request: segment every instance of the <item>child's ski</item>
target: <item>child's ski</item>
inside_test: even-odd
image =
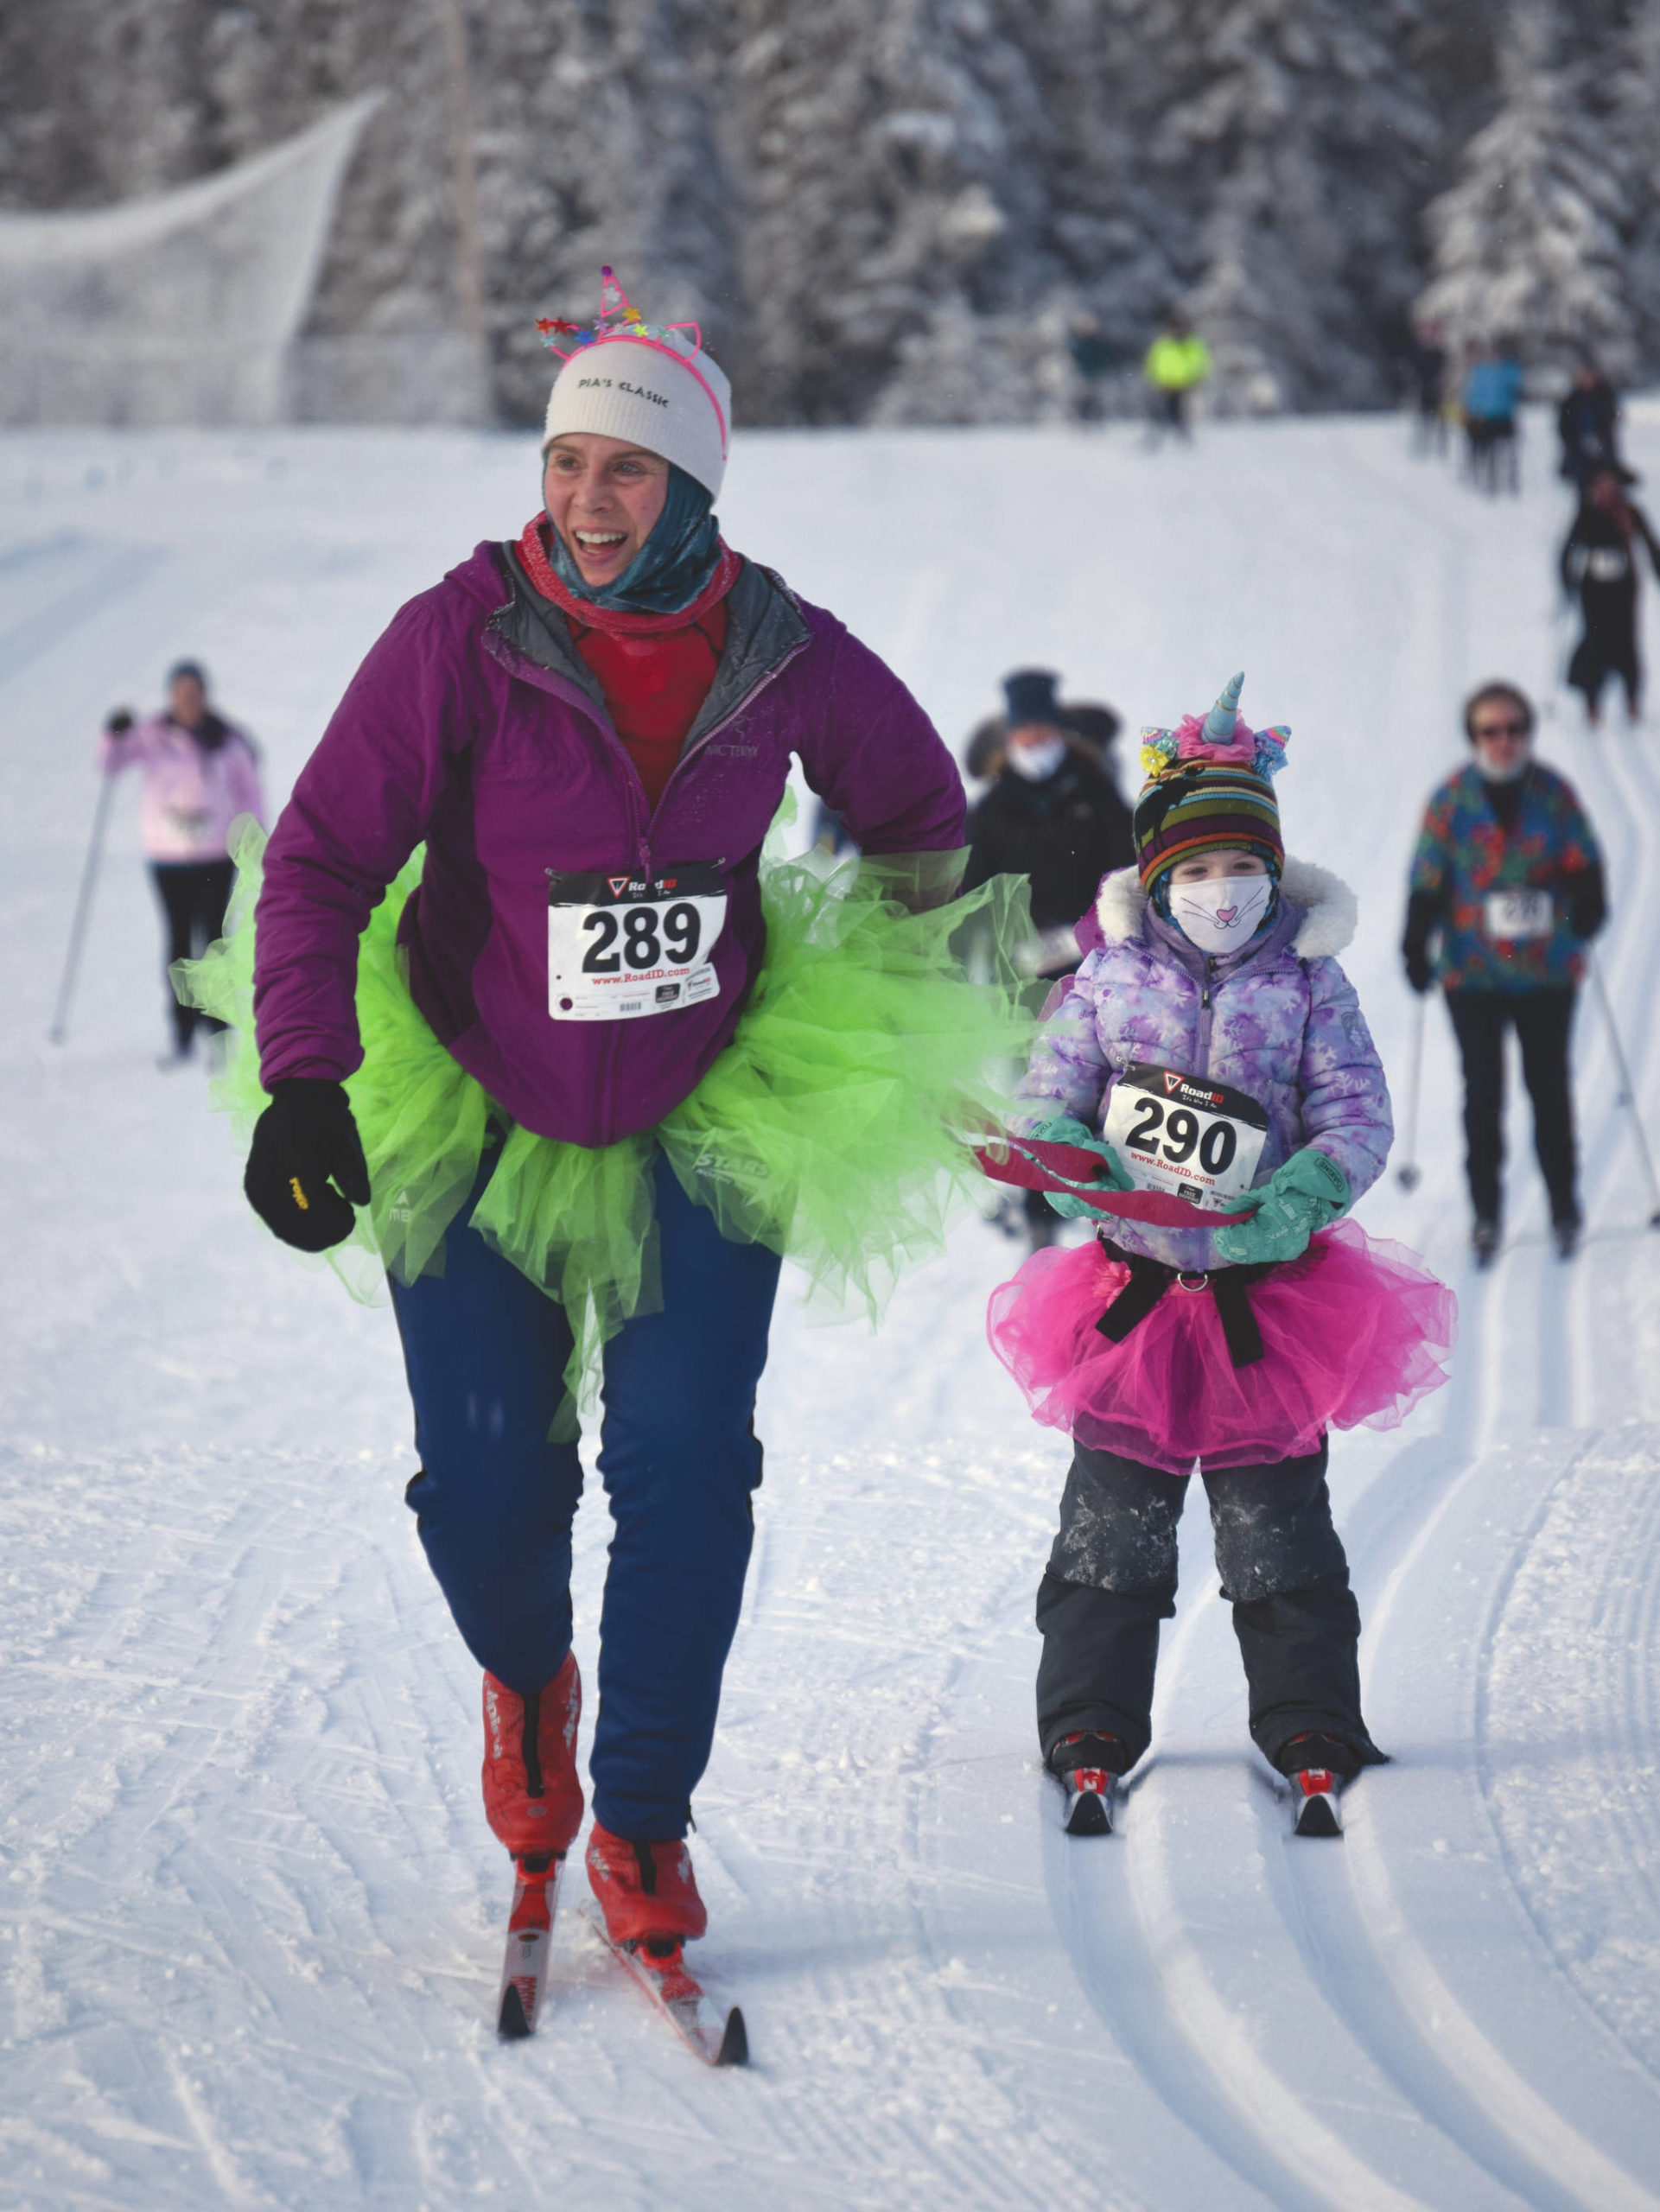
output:
[[[743,2016],[738,2006],[722,2007],[687,1969],[680,1939],[665,1938],[618,1945],[610,1940],[597,1901],[585,1900],[582,1909],[610,1952],[695,2054],[710,2067],[747,2065],[749,2050]]]
[[[1330,1838],[1342,1835],[1339,1794],[1341,1785],[1337,1774],[1324,1769],[1306,1769],[1291,1777],[1294,1816],[1294,1832],[1298,1836]]]
[[[1103,1835],[1113,1833],[1119,1778],[1106,1770],[1080,1768],[1058,1777],[1066,1795],[1065,1833],[1076,1836]]]

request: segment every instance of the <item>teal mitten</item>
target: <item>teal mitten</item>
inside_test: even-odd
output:
[[[1249,1222],[1215,1231],[1215,1247],[1219,1256],[1230,1262],[1251,1265],[1291,1260],[1303,1252],[1313,1233],[1342,1216],[1352,1199],[1348,1179],[1330,1156],[1315,1147],[1304,1147],[1285,1160],[1262,1190],[1249,1195],[1258,1203]]]
[[[1040,1141],[1067,1145],[1091,1151],[1103,1160],[1104,1172],[1097,1180],[1113,1191],[1127,1191],[1135,1187],[1112,1146],[1075,1118],[1058,1116],[1042,1123],[1031,1134]],[[1110,1218],[1078,1193],[1051,1192],[1046,1194],[1053,1211],[1065,1217]]]

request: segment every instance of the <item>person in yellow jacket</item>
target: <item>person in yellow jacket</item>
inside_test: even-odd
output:
[[[1167,429],[1185,439],[1191,435],[1188,416],[1188,397],[1212,372],[1211,352],[1184,315],[1173,308],[1162,316],[1160,327],[1143,360],[1143,376],[1148,389],[1153,440]]]

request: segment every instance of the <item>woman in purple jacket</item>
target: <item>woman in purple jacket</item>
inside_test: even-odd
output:
[[[1389,1426],[1445,1376],[1452,1295],[1399,1247],[1374,1244],[1345,1216],[1385,1164],[1393,1129],[1383,1073],[1352,986],[1335,959],[1354,931],[1354,898],[1333,876],[1285,856],[1273,783],[1288,732],[1251,729],[1237,712],[1237,677],[1205,720],[1142,734],[1150,779],[1135,810],[1137,865],[1105,879],[1094,917],[1098,941],[1048,1015],[1022,1089],[1028,1131],[1101,1162],[1095,1189],[1051,1202],[1102,1224],[1092,1244],[1039,1252],[992,1299],[991,1340],[1044,1421],[1070,1432],[1075,1452],[1040,1599],[1039,1727],[1046,1764],[1066,1785],[1073,1833],[1107,1826],[1114,1784],[1147,1748],[1160,1620],[1174,1612],[1177,1522],[1196,1461],[1209,1494],[1218,1558],[1250,1681],[1251,1732],[1266,1758],[1294,1783],[1301,1833],[1335,1833],[1338,1787],[1378,1754],[1362,1718],[1356,1656],[1359,1622],[1326,1492],[1327,1427]]]
[[[985,1070],[1030,1035],[1007,992],[965,982],[948,942],[964,920],[1009,909],[1007,883],[948,906],[963,861],[964,792],[952,760],[905,685],[834,618],[722,543],[710,508],[726,464],[728,385],[692,327],[645,324],[607,273],[602,315],[591,329],[545,326],[569,350],[547,412],[543,509],[517,540],[485,545],[397,615],[347,689],[264,853],[252,982],[264,1107],[246,1171],[249,1198],[280,1237],[319,1250],[356,1234],[389,1270],[415,1410],[421,1468],[407,1491],[423,1544],[484,1679],[487,1815],[531,1880],[569,1849],[583,1813],[573,1751],[580,1692],[571,1642],[570,1532],[582,1482],[575,1421],[585,1355],[603,1350],[602,1477],[615,1522],[602,1619],[589,1874],[615,1941],[673,1943],[705,1926],[684,1839],[740,1606],[762,1458],[752,1421],[782,1254],[859,1299],[907,1255],[938,1248],[948,1180],[971,1181],[971,1158],[947,1127],[995,1103]],[[795,755],[865,856],[830,880],[762,851]],[[234,1002],[243,939],[204,994]]]

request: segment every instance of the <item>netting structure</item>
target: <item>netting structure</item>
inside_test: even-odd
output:
[[[295,346],[317,281],[338,192],[364,124],[383,96],[376,92],[350,102],[277,147],[179,188],[92,212],[0,214],[0,425],[260,425],[290,417]]]

